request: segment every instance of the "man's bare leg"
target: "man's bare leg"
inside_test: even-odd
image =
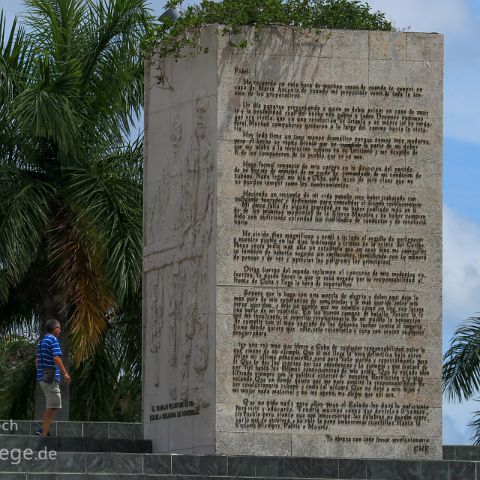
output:
[[[43,416],[42,425],[42,436],[48,436],[50,425],[52,420],[58,409],[56,408],[50,408],[46,409]]]

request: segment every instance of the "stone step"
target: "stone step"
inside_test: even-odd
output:
[[[13,448],[22,449],[30,448],[34,451],[39,451],[44,449],[67,452],[112,452],[135,453],[152,453],[152,444],[151,440],[118,439],[98,438],[76,437],[49,437],[13,435],[0,435],[0,448],[13,449]]]
[[[85,422],[63,421],[53,421],[50,428],[50,436],[77,437],[101,438],[116,439],[130,439],[134,440],[143,439],[143,423],[115,422]],[[0,434],[5,435],[34,435],[41,422],[37,421],[23,420],[0,420]]]
[[[140,423],[101,423],[98,429],[95,423],[87,422],[55,422],[52,426],[52,437],[43,440],[51,443],[41,444],[41,438],[33,435],[38,426],[38,422],[23,421],[23,423],[18,423],[19,429],[13,432],[25,431],[27,435],[22,435],[1,429],[2,421],[0,419],[0,448],[30,448],[37,450],[46,446],[50,449],[61,451],[77,451],[96,452],[109,451],[113,452],[152,453],[151,440],[143,440],[143,430]],[[443,460],[451,460],[480,461],[480,446],[452,445],[443,446]],[[68,436],[68,433],[83,433],[90,434],[85,436],[72,435]],[[59,441],[55,440],[58,433]]]
[[[480,446],[458,445],[448,445],[443,447],[443,460],[457,460],[476,461],[480,461]],[[479,476],[480,478],[480,471]]]
[[[480,480],[480,462],[454,460],[450,461],[421,461],[337,459],[330,458],[320,459],[315,458],[212,456],[145,454],[123,453],[85,453],[55,452],[55,459],[48,456],[52,451],[41,452],[41,457],[16,459],[0,456],[0,480],[18,479],[29,480],[87,480],[93,478],[108,480],[112,479],[139,480],[157,479],[170,480],[204,480],[213,476],[216,480],[250,479],[255,480],[319,479],[412,480]]]

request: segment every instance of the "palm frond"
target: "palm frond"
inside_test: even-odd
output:
[[[102,342],[98,342],[92,354],[80,364],[76,365],[72,370],[72,375],[75,380],[72,384],[71,389],[71,396],[72,400],[71,411],[72,419],[96,421],[103,421],[112,419],[113,415],[113,408],[115,404],[114,391],[118,376],[118,369],[115,358],[102,337]]]
[[[57,145],[62,155],[73,155],[79,149],[78,140],[80,133],[81,117],[74,105],[74,101],[78,94],[75,88],[75,82],[70,75],[66,81],[63,77],[57,77],[47,56],[37,57],[39,77],[36,82],[25,89],[15,98],[13,105],[13,114],[17,120],[19,129],[26,135],[48,140]],[[74,86],[68,88],[67,82]]]
[[[469,399],[479,390],[480,382],[480,317],[472,317],[455,331],[450,347],[444,356],[443,371],[443,389],[449,399],[460,401]]]
[[[473,416],[473,420],[467,424],[469,425],[468,426],[472,428],[474,433],[473,434],[470,440],[472,441],[473,445],[477,445],[476,446],[480,445],[480,411],[476,411]]]
[[[9,32],[6,31],[6,20],[3,11],[0,11],[0,109],[4,108],[8,99],[11,99],[14,95],[21,87],[21,85],[26,83],[31,70],[32,63],[31,48],[31,44],[27,39],[24,28],[17,28],[17,22],[16,17],[13,21],[12,26]]]
[[[127,298],[121,309],[112,320],[110,329],[112,340],[115,345],[116,354],[122,363],[122,367],[125,371],[125,375],[141,384],[142,354],[142,292],[140,287],[134,295]]]
[[[78,51],[77,49],[82,47],[77,42],[82,30],[86,9],[85,2],[78,0],[25,0],[25,4],[28,12],[26,19],[29,30],[39,50],[48,51],[57,62],[63,62],[68,61],[72,50]]]
[[[105,271],[108,282],[119,304],[130,294],[137,291],[141,281],[142,221],[142,199],[141,170],[142,144],[139,143],[92,162],[81,169],[69,169],[65,176],[65,195],[71,210],[77,214],[77,223],[83,232],[98,232],[98,242],[105,246]]]
[[[9,288],[18,284],[35,259],[51,214],[51,206],[56,191],[49,184],[38,178],[34,178],[15,168],[0,165],[0,303],[7,301]]]
[[[123,327],[132,323],[125,318],[125,312],[120,316],[114,316],[111,321],[107,330],[92,355],[73,370],[75,381],[72,385],[72,418],[76,419],[96,421],[138,421],[141,413],[141,353],[136,357],[134,363],[127,357],[126,353],[130,345],[137,342],[136,332],[126,331]],[[137,323],[141,332],[141,321]]]
[[[87,243],[85,236],[81,236],[74,223],[68,218],[68,214],[64,213],[55,219],[51,228],[50,249],[51,260],[55,267],[54,282],[65,309],[67,309],[71,346],[74,362],[78,365],[92,354],[107,327],[108,320],[115,310],[115,303],[105,284],[103,270],[103,258],[101,252]]]
[[[131,119],[139,116],[143,100],[143,60],[139,54],[138,43],[145,33],[152,18],[148,13],[144,0],[101,0],[97,2],[90,1],[87,25],[91,41],[85,51],[83,65],[83,76],[86,90],[106,93],[87,98],[88,117],[96,119],[95,125],[105,126],[110,135],[114,137],[130,132]]]

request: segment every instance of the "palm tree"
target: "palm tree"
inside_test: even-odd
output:
[[[450,349],[444,354],[443,373],[443,388],[449,400],[459,402],[470,399],[479,393],[480,385],[480,317],[471,317],[466,323],[462,325],[456,330],[452,339]],[[469,426],[472,426],[474,430],[473,440],[476,445],[480,445],[480,412],[477,412]]]
[[[58,318],[69,335],[64,347],[74,361],[74,367],[81,378],[88,370],[87,363],[119,341],[117,333],[110,333],[115,326],[121,332],[130,332],[129,322],[139,331],[138,303],[141,284],[142,215],[142,140],[128,143],[131,127],[141,110],[143,98],[143,61],[139,54],[138,45],[151,21],[143,0],[27,0],[26,30],[15,23],[10,32],[6,31],[4,17],[0,15],[0,335],[15,335],[19,329],[28,329],[30,337],[40,334],[47,318]],[[124,368],[120,366],[132,353],[138,356],[138,348],[115,352],[117,364],[110,373],[118,380]],[[107,371],[111,364],[97,362],[97,366]]]

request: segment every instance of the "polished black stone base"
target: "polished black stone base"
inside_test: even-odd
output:
[[[151,454],[151,441],[143,440],[143,430],[140,424],[69,422],[57,422],[52,425],[52,437],[45,438],[35,436],[36,422],[18,422],[15,431],[0,433],[0,480],[231,480],[348,480],[352,479],[373,480],[480,480],[480,447],[468,446],[444,446],[442,461],[428,461],[279,457]],[[18,458],[17,452],[33,451],[33,458]],[[40,458],[40,452],[54,452],[54,458]]]
[[[208,479],[225,480],[281,480],[308,479],[321,480],[332,479],[345,480],[350,479],[393,480],[480,480],[480,449],[476,447],[445,447],[445,461],[421,461],[280,457],[221,456],[167,455],[142,453],[94,452],[66,452],[58,451],[54,460],[22,460],[17,463],[0,459],[0,480],[111,480],[115,479],[126,480],[204,480]],[[13,448],[12,443],[4,444],[5,436],[0,439],[0,448]]]

